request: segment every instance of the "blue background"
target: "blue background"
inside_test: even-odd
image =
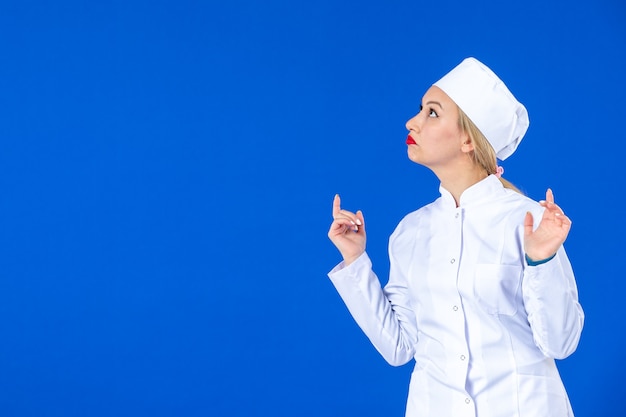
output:
[[[577,352],[558,364],[577,416],[616,416],[626,411],[624,295],[624,116],[626,41],[626,7],[622,1],[416,2],[266,0],[200,1],[178,0],[58,1],[1,1],[0,6],[0,415],[7,416],[402,416],[411,366],[387,366],[356,325],[325,275],[340,259],[327,237],[333,194],[341,193],[346,209],[363,209],[368,223],[368,250],[382,281],[386,282],[388,236],[402,216],[438,197],[438,182],[431,172],[407,160],[404,122],[417,111],[422,95],[432,83],[467,56],[475,56],[495,70],[530,111],[531,127],[518,152],[504,162],[505,176],[535,199],[542,199],[548,186],[575,224],[566,244],[576,275],[587,322]]]

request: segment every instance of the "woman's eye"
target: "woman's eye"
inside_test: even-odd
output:
[[[429,117],[434,118],[438,117],[438,115],[435,110],[431,109],[429,109]]]

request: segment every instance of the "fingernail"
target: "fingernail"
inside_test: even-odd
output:
[[[361,219],[357,219],[356,222],[357,225],[362,225],[361,221],[359,220]]]

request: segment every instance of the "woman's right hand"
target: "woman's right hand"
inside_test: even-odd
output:
[[[364,218],[361,210],[354,213],[341,209],[340,203],[341,203],[339,195],[335,195],[333,202],[333,221],[328,232],[328,236],[332,242],[338,249],[343,257],[345,265],[348,265],[358,258],[365,251],[366,235],[364,224]]]

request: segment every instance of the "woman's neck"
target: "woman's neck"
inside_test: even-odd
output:
[[[485,170],[480,167],[474,166],[473,165],[471,169],[457,170],[446,172],[435,172],[440,181],[442,186],[449,192],[450,192],[454,199],[457,207],[459,207],[462,193],[467,189],[486,178],[488,175]]]

